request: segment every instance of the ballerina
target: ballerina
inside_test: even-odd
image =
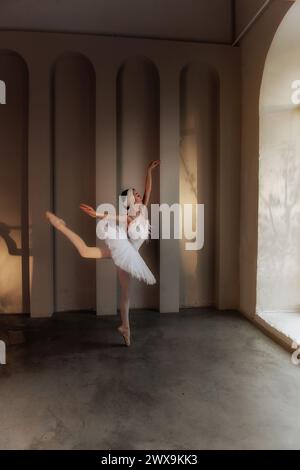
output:
[[[121,289],[120,302],[121,325],[118,328],[119,333],[122,335],[125,345],[130,347],[130,328],[129,315],[130,293],[130,278],[133,277],[150,285],[157,283],[155,278],[143,259],[138,252],[143,243],[149,236],[149,231],[150,227],[147,214],[147,207],[149,203],[152,187],[152,170],[161,164],[159,160],[153,160],[148,164],[145,187],[143,198],[134,187],[125,190],[121,194],[125,211],[125,215],[113,215],[105,213],[98,213],[91,207],[85,204],[81,204],[80,207],[85,213],[92,217],[102,219],[99,228],[99,234],[97,226],[97,233],[105,242],[105,247],[93,247],[87,246],[83,239],[78,235],[67,227],[65,221],[49,211],[46,212],[46,217],[51,224],[71,241],[83,258],[103,259],[111,258],[116,266]]]

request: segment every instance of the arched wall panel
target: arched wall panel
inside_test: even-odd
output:
[[[118,182],[117,186],[119,192],[130,187],[135,187],[143,197],[147,166],[151,160],[159,159],[159,77],[155,66],[145,58],[129,58],[119,71],[117,81],[117,129],[118,135],[117,146]],[[132,307],[137,308],[147,307],[158,308],[158,299],[159,293],[158,288],[159,282],[155,286],[151,287],[137,281],[133,281],[131,289],[132,293]],[[151,240],[149,244],[145,242],[141,249],[141,254],[157,279],[159,281],[159,240]],[[153,170],[153,188],[150,203],[159,203],[159,171]]]
[[[199,306],[207,306],[215,303],[216,253],[217,217],[216,209],[217,187],[217,168],[219,129],[219,86],[217,74],[212,68],[205,64],[193,63],[183,69],[180,78],[180,135],[181,139],[180,152],[180,204],[194,204],[192,229],[195,230],[195,210],[196,204],[204,204],[204,247],[198,251],[186,251],[187,239],[183,238],[180,243],[181,264],[180,303],[182,307]]]
[[[88,245],[95,246],[96,238],[95,221],[83,213],[79,208],[79,204],[83,202],[95,207],[96,203],[95,198],[95,76],[93,68],[88,60],[78,54],[69,54],[58,59],[54,69],[53,84],[53,193],[55,212],[67,222],[68,226],[82,237]],[[96,302],[95,297],[95,260],[82,259],[72,244],[56,231],[55,236],[55,261],[54,265],[55,285],[55,310],[95,309]]]
[[[0,79],[5,83],[6,93],[6,103],[0,105],[0,142],[1,146],[0,157],[1,161],[0,182],[0,313],[28,313],[30,308],[30,288],[28,210],[28,188],[27,184],[28,164],[28,71],[24,60],[18,55],[12,52],[0,52]]]

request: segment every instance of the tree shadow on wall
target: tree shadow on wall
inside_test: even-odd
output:
[[[259,255],[260,273],[261,281],[268,287],[268,281],[275,281],[276,285],[280,286],[283,279],[291,270],[296,271],[298,265],[300,250],[299,230],[300,224],[300,165],[297,161],[297,156],[296,145],[289,143],[284,143],[280,150],[279,169],[275,164],[270,172],[269,178],[272,188],[267,194],[260,191],[259,226]]]

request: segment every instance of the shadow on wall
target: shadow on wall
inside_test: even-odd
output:
[[[23,286],[18,284],[18,277],[15,276],[18,272],[20,263],[23,257],[31,256],[30,252],[28,253],[20,247],[16,240],[20,241],[20,237],[21,227],[9,226],[3,222],[0,222],[0,265],[5,266],[5,269],[0,271],[0,283],[1,289],[0,310],[1,313],[18,313],[17,309],[22,301],[22,296]],[[27,299],[28,305],[29,303],[29,299]],[[25,313],[29,313],[27,309]]]
[[[258,281],[259,295],[258,299],[261,310],[291,309],[300,308],[299,282],[300,245],[299,241],[300,227],[300,162],[299,158],[300,144],[300,110],[292,109],[266,113],[261,120],[262,132],[267,136],[272,136],[272,143],[262,137],[262,157],[260,162],[259,245]],[[276,128],[276,135],[272,135]]]

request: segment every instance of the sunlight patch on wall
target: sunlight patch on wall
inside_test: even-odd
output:
[[[300,4],[295,4],[289,11],[279,28],[274,39],[267,58],[261,90],[260,105],[260,150],[259,173],[259,218],[257,284],[257,313],[272,312],[300,312],[300,95],[299,90],[300,80],[300,32],[299,28],[300,14]]]

